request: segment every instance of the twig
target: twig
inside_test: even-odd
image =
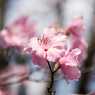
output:
[[[51,74],[53,72],[52,69],[51,65],[50,65],[49,61],[47,61]]]

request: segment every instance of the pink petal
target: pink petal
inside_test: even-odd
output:
[[[39,43],[39,41],[37,37],[35,37],[31,38],[31,40],[29,42],[27,47],[31,47],[33,51],[39,51],[37,50],[42,48],[41,47]]]
[[[61,66],[62,73],[63,72],[66,79],[73,80],[78,80],[79,79],[81,75],[80,71],[77,67],[73,66],[70,66],[63,64]]]
[[[77,48],[79,48],[81,50],[81,54],[78,56],[78,60],[81,62],[82,61],[86,58],[87,54],[86,56],[87,48],[88,47],[87,44],[83,38],[73,38],[72,47],[72,49]]]
[[[30,48],[31,48],[34,53],[35,51],[37,55],[40,56],[46,57],[46,54],[44,50],[41,46],[37,37],[35,37],[31,39],[30,42],[31,43],[27,43],[29,44],[25,47]]]
[[[74,79],[78,79],[80,76],[80,72],[78,68],[79,63],[78,65],[79,61],[78,62],[77,58],[81,52],[80,49],[76,48],[77,49],[72,49],[72,50],[67,52],[61,59],[60,57],[59,63],[61,67],[62,72],[63,72],[65,77],[68,79],[73,80]]]
[[[62,57],[60,58],[59,62],[60,64],[64,64],[72,66],[78,66],[79,61],[78,60],[77,58],[81,52],[80,49],[76,48],[77,49],[73,49],[72,51],[67,52],[67,54],[66,54]]]
[[[55,48],[50,48],[47,52],[47,60],[52,62],[56,62],[61,56],[63,52]]]
[[[81,54],[81,50],[78,48],[74,48],[76,49],[72,49],[69,54],[68,56],[72,56],[73,58]]]
[[[35,51],[33,54],[32,52],[32,59],[33,63],[43,67],[46,66],[47,62],[46,59],[41,56],[36,55]]]

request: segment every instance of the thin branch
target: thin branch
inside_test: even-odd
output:
[[[50,64],[48,60],[47,62],[51,73],[53,72]]]

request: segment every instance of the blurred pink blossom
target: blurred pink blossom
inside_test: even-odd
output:
[[[78,17],[80,18],[77,18],[69,24],[66,30],[66,32],[67,32],[73,35],[73,36],[80,37],[82,32],[86,31],[85,30],[85,27],[83,22],[83,18],[82,17]]]
[[[26,45],[26,44],[29,40],[31,37],[35,36],[35,30],[36,32],[35,28],[35,24],[34,23],[30,23],[28,20],[28,17],[22,17],[20,18],[14,22],[10,25],[6,27],[4,27],[6,28],[2,30],[0,34],[4,39],[7,44],[7,45],[11,46],[15,46],[13,45],[18,46],[22,46]]]
[[[86,56],[87,46],[87,45],[83,37],[82,33],[85,29],[83,22],[83,19],[81,18],[77,18],[79,19],[75,19],[75,21],[74,21],[68,26],[66,31],[64,31],[71,34],[71,45],[69,49],[68,48],[65,54],[62,58],[60,58],[59,62],[61,66],[61,70],[63,71],[64,75],[66,78],[71,80],[75,79],[79,79],[80,75],[81,75],[80,71],[78,67],[80,62],[83,61]]]
[[[88,48],[86,41],[84,39],[83,32],[85,31],[85,27],[83,23],[83,18],[82,17],[80,18],[74,19],[76,20],[72,22],[69,26],[67,30],[67,32],[70,32],[71,34],[71,38],[72,42],[71,49],[78,48],[81,50],[81,53],[78,58],[79,58],[80,62],[84,60],[86,56],[87,46]]]
[[[80,63],[85,59],[87,55],[86,56],[87,48],[88,47],[86,42],[85,41],[82,37],[78,38],[77,37],[73,37],[72,40],[72,49],[77,48],[79,48],[81,51],[81,53],[78,57],[78,58],[80,62]]]
[[[88,94],[90,95],[95,95],[95,92],[91,92],[91,93]]]

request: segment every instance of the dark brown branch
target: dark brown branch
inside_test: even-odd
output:
[[[91,68],[92,68],[93,64],[93,59],[95,52],[95,39],[94,41],[95,37],[95,36],[94,30],[95,31],[93,28],[95,27],[92,27],[91,31],[92,33],[91,40],[88,50],[88,54],[87,58],[84,63],[85,63],[83,67],[83,69],[84,69],[81,76],[77,90],[77,93],[82,94],[86,94],[90,92],[88,88],[89,86],[89,82],[91,77],[91,73],[93,72],[85,72],[84,74],[84,70],[88,70],[86,69]]]

